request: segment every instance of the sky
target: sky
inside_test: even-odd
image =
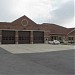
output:
[[[75,18],[74,13],[75,6],[74,5],[75,0],[0,0],[0,22],[11,22],[20,17],[24,15],[25,15],[31,19],[38,24],[47,23],[51,23],[59,25],[65,27],[70,28],[75,27],[74,22]]]

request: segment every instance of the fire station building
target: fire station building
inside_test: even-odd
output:
[[[67,28],[54,24],[45,23],[41,24],[37,24],[33,21],[27,17],[25,16],[23,16],[14,21],[10,23],[4,22],[0,22],[0,44],[28,44],[43,43],[48,43],[48,41],[58,40],[62,43],[66,43],[64,42],[71,43],[75,43],[75,28]]]

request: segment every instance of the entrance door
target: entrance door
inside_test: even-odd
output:
[[[51,41],[56,40],[58,40],[58,36],[51,36]]]
[[[33,31],[33,43],[44,43],[44,32],[42,31]]]
[[[2,44],[15,44],[15,31],[5,30],[3,30],[2,33]]]
[[[29,44],[30,42],[30,31],[19,31],[18,34],[19,37],[18,42],[20,44]]]

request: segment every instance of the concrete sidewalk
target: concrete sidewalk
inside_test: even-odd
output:
[[[37,53],[42,52],[46,52],[57,51],[66,50],[75,49],[75,46],[73,45],[57,45],[43,44],[17,44],[11,45],[13,44],[9,45],[10,44],[6,45],[0,45],[0,47],[10,52],[15,54],[18,53],[35,53],[39,52]]]

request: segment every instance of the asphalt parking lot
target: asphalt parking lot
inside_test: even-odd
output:
[[[0,75],[73,75],[75,74],[74,71],[74,65],[75,67],[74,61],[75,57],[74,59],[74,50],[73,46],[71,50],[71,47],[67,48],[69,47],[66,48],[65,46],[64,50],[61,49],[60,48],[60,46],[58,49],[58,46],[57,46],[57,50],[56,48],[56,47],[54,48],[51,48],[51,51],[50,51],[46,49],[48,51],[45,51],[44,49],[44,53],[42,50],[42,52],[35,52],[31,53],[33,52],[28,53],[29,51],[25,53],[25,51],[21,53],[19,51],[19,53],[15,53],[11,52],[12,50],[9,51],[9,50],[5,50],[5,48],[7,49],[7,46],[0,46]],[[18,49],[16,48],[14,49],[17,49],[17,52],[18,52]],[[21,49],[24,49],[25,45],[24,47]],[[46,48],[46,46],[44,47]],[[10,49],[9,47],[8,49]],[[43,47],[42,49],[43,51]],[[53,49],[56,49],[56,50],[55,50]],[[59,50],[58,50],[59,48],[60,50]],[[22,45],[21,46],[22,48]]]

